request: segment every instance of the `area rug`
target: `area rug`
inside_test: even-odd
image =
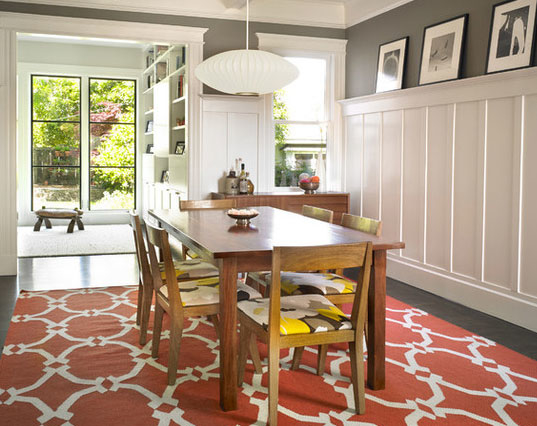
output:
[[[0,363],[0,425],[31,425],[261,425],[266,423],[267,374],[253,375],[253,365],[248,365],[245,384],[239,391],[237,411],[225,413],[219,409],[218,345],[213,327],[204,318],[187,322],[181,349],[177,384],[166,386],[166,369],[169,335],[165,332],[158,360],[150,357],[150,344],[139,346],[135,317],[137,290],[131,287],[22,293],[17,303]],[[281,352],[279,421],[281,425],[513,425],[528,426],[537,424],[537,362],[396,300],[388,297],[387,324],[387,388],[382,391],[366,391],[366,414],[359,416],[354,414],[349,361],[344,345],[331,345],[327,359],[326,373],[321,377],[314,375],[316,356],[313,350],[306,350],[299,371],[289,371],[291,358],[288,351]],[[267,356],[266,347],[260,343],[261,357]]]
[[[52,229],[46,229],[44,224],[39,232],[34,232],[32,227],[18,227],[18,257],[44,257],[113,254],[126,254],[135,252],[132,229],[129,225],[86,225],[85,230],[81,231],[76,228],[73,233],[67,234],[67,226],[58,226],[53,224]]]

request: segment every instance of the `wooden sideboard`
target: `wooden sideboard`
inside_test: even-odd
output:
[[[261,206],[269,206],[297,213],[301,213],[303,205],[309,205],[324,208],[334,211],[334,223],[339,224],[343,213],[349,213],[349,193],[333,192],[320,192],[313,194],[305,194],[302,192],[267,192],[255,193],[251,195],[229,195],[221,193],[215,193],[211,193],[212,199],[236,199],[238,208]]]

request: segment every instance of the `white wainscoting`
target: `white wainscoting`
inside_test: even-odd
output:
[[[211,192],[223,192],[225,188],[225,178],[231,167],[235,165],[235,158],[241,158],[245,164],[246,170],[250,172],[250,178],[255,185],[256,191],[263,190],[260,177],[263,176],[264,159],[264,97],[246,97],[219,95],[203,95],[202,100],[202,134],[200,179],[201,183],[200,198],[208,198]]]
[[[351,212],[383,220],[383,235],[406,242],[406,249],[389,253],[388,276],[530,329],[537,330],[537,68],[522,70],[421,87],[342,101],[346,125],[345,188],[351,195]]]

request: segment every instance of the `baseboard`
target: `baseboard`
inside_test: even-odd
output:
[[[17,275],[17,258],[16,254],[14,255],[0,255],[0,276],[12,276]]]
[[[519,298],[516,294],[505,294],[492,289],[478,286],[470,282],[466,282],[462,279],[455,279],[440,272],[429,270],[424,266],[413,265],[397,259],[387,259],[387,275],[392,278],[442,297],[465,306],[485,313],[528,329],[537,333],[537,303]]]

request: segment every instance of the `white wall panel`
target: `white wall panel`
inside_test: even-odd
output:
[[[452,272],[479,280],[481,279],[481,267],[483,215],[483,158],[485,131],[485,102],[464,102],[456,105],[455,118],[456,125],[455,130],[453,193],[453,251]]]
[[[227,114],[222,112],[205,112],[202,123],[202,161],[203,172],[201,175],[202,199],[211,192],[217,192],[224,189],[221,184],[219,189],[219,180],[223,179],[226,174],[225,170],[231,166],[227,164],[227,145],[228,123]],[[217,141],[220,143],[213,143],[209,144],[209,141]]]
[[[394,241],[404,241],[406,249],[388,252],[388,275],[407,283],[530,329],[537,331],[537,259],[534,245],[537,240],[537,118],[537,67],[369,96],[342,101],[347,128],[346,150],[347,154],[345,177],[353,205],[359,205],[359,198],[363,199],[362,212],[373,216],[378,205],[383,223],[383,236]],[[364,163],[363,172],[353,165]],[[362,184],[353,184],[361,175],[363,180]]]
[[[382,224],[382,235],[388,238],[395,240],[401,239],[400,226],[401,177],[402,118],[402,111],[391,111],[383,114],[382,127],[382,162],[381,166],[382,178],[381,214]]]
[[[523,138],[522,187],[521,213],[520,272],[520,292],[537,297],[537,257],[535,244],[537,240],[537,169],[536,165],[537,153],[537,95],[534,95],[525,97],[524,112],[524,122],[525,126]]]
[[[361,204],[362,166],[363,132],[363,115],[355,115],[349,117],[346,121],[346,140],[350,142],[346,145],[345,164],[345,191],[351,193],[350,202],[350,214],[361,215]]]
[[[403,129],[403,168],[402,172],[403,184],[403,210],[402,214],[403,222],[403,240],[407,246],[402,253],[405,257],[422,262],[424,250],[424,206],[425,142],[426,112],[425,108],[404,110]]]
[[[454,105],[430,107],[428,111],[427,140],[427,167],[426,242],[425,263],[447,270],[450,268],[451,237],[451,201],[453,130],[454,116]]]
[[[230,113],[228,116],[228,135],[227,140],[228,144],[227,169],[233,164],[236,158],[242,158],[246,170],[250,172],[250,178],[254,184],[256,189],[260,186],[257,178],[258,160],[258,114],[236,113]]]
[[[513,224],[513,205],[518,197],[513,192],[513,185],[516,178],[513,163],[515,156],[515,144],[521,142],[514,139],[515,125],[515,111],[516,103],[514,98],[505,98],[489,100],[487,110],[486,167],[485,180],[485,226],[483,280],[493,284],[508,288],[513,287],[512,240],[516,229]]]
[[[362,216],[379,219],[380,181],[380,155],[381,133],[381,113],[375,114],[368,114],[364,116],[364,123],[363,174],[363,184],[362,188],[363,194],[362,203],[363,201],[362,212]]]

